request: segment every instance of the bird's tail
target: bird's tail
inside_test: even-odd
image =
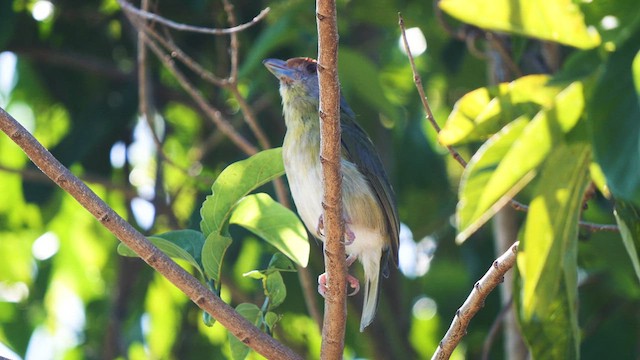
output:
[[[361,332],[372,322],[375,316],[379,294],[380,265],[381,259],[379,253],[378,255],[368,256],[362,256],[360,260],[361,260],[363,266],[365,282],[363,308],[360,327]]]

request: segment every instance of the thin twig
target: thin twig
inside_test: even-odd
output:
[[[229,83],[237,83],[238,66],[238,62],[239,44],[238,39],[237,32],[230,33],[230,52],[231,64],[229,74]],[[227,0],[223,0],[223,6],[226,13],[228,21],[230,26],[233,27],[237,26],[237,20],[234,11],[234,6]]]
[[[255,17],[249,22],[229,28],[221,29],[193,26],[175,22],[155,14],[136,8],[128,2],[124,0],[118,0],[118,4],[128,13],[138,18],[160,23],[170,28],[180,31],[184,31],[216,35],[227,35],[242,31],[254,25],[265,17],[270,10],[268,7],[264,9]]]
[[[324,256],[328,287],[325,298],[325,310],[322,332],[321,359],[343,359],[346,323],[346,275],[345,246],[343,241],[344,225],[341,192],[342,181],[341,172],[340,93],[338,78],[338,41],[337,14],[335,0],[316,0],[316,9],[318,40],[318,74],[320,93],[319,113],[321,130],[320,153],[324,191],[323,199],[324,223],[326,231]]]
[[[44,173],[88,211],[106,228],[131,249],[143,260],[183,292],[199,307],[210,314],[242,342],[264,356],[271,359],[302,359],[297,354],[287,347],[267,335],[245,319],[232,308],[209,290],[201,283],[151,243],[113,210],[44,148],[33,136],[2,108],[0,108],[0,130],[7,134]]]
[[[427,115],[427,118],[434,128],[437,133],[440,133],[441,128],[436,122],[431,110],[426,96],[424,92],[421,78],[417,71],[415,64],[406,36],[406,31],[403,18],[400,13],[398,13],[400,30],[402,34],[403,42],[407,55],[409,59],[413,75],[413,79],[422,102],[423,107]],[[598,231],[605,231],[618,232],[619,230],[616,225],[606,224],[600,224],[583,221],[579,221],[579,226],[593,232]],[[446,148],[452,156],[462,167],[466,167],[467,163],[457,151],[452,146],[440,144]],[[528,206],[521,203],[514,199],[510,199],[509,203],[515,210],[527,212],[528,210]]]
[[[432,357],[432,360],[449,359],[453,351],[466,333],[466,330],[471,320],[474,316],[484,305],[485,299],[492,290],[504,280],[504,274],[514,266],[516,259],[518,241],[510,249],[493,262],[491,267],[479,281],[474,286],[474,288],[461,307],[457,310],[449,329],[443,338]]]
[[[399,25],[401,30],[404,47],[410,62],[413,75],[414,82],[421,99],[422,104],[427,116],[427,119],[431,124],[437,133],[440,133],[441,129],[437,123],[428,103],[426,95],[424,92],[420,75],[418,74],[414,59],[410,49],[406,35],[406,30],[403,19],[400,13],[398,13],[399,21]],[[445,146],[451,155],[464,167],[466,167],[467,163],[457,151],[451,146],[447,145]]]
[[[178,82],[189,95],[193,98],[196,103],[212,122],[239,148],[248,155],[252,155],[258,152],[258,149],[241,135],[235,129],[223,116],[221,112],[213,107],[207,102],[199,91],[193,86],[176,66],[171,55],[164,53],[160,47],[148,37],[144,37],[144,41],[162,62],[167,69],[172,73]],[[129,17],[130,21],[136,26],[141,26],[135,18]]]

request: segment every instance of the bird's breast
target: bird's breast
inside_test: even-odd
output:
[[[283,159],[291,193],[299,215],[309,231],[319,239],[324,240],[317,232],[318,221],[322,213],[323,189],[322,172],[319,154],[319,140],[288,130],[283,146]],[[344,159],[341,162],[342,182],[343,214],[347,225],[354,233],[356,239],[354,243],[346,248],[347,253],[360,253],[375,249],[377,253],[389,242],[382,210],[380,205],[369,183],[365,177],[354,164]]]

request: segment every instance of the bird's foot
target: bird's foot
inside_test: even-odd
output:
[[[354,242],[355,238],[355,233],[349,228],[350,221],[347,219],[345,222],[345,226],[344,235],[345,239],[344,244],[346,246],[350,245]],[[321,214],[319,218],[318,223],[316,230],[317,234],[321,235],[319,236],[324,236],[324,214]]]
[[[346,279],[347,283],[348,283],[349,287],[353,289],[347,296],[352,296],[358,293],[360,288],[359,280],[353,276],[347,273]],[[326,292],[328,288],[327,276],[325,272],[318,277],[318,291],[321,296],[325,297]]]

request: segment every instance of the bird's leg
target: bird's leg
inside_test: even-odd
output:
[[[358,279],[350,274],[346,274],[346,280],[348,284],[353,290],[352,292],[348,293],[348,296],[353,296],[359,292],[360,286]],[[328,287],[327,276],[325,272],[318,277],[318,291],[324,298]],[[347,257],[346,262],[347,268],[353,264],[357,258],[357,256],[352,254]]]
[[[345,227],[344,234],[345,240],[344,242],[345,246],[351,245],[354,241],[355,240],[355,236],[354,232],[350,229],[349,224],[351,224],[350,220],[346,218],[345,223]],[[317,234],[321,235],[319,236],[324,236],[324,218],[322,213],[319,218],[318,223],[316,230]]]

